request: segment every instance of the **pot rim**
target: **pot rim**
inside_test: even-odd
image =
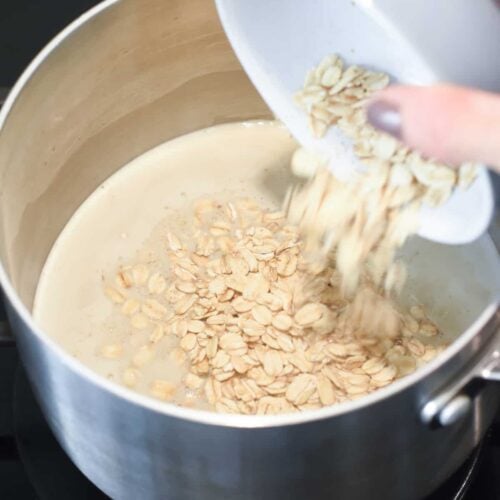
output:
[[[358,400],[344,402],[320,409],[290,414],[270,415],[241,415],[225,414],[181,407],[165,402],[161,402],[147,396],[139,394],[101,376],[66,352],[60,345],[36,325],[30,312],[21,300],[9,278],[2,262],[0,260],[0,283],[6,296],[21,319],[30,330],[29,334],[35,335],[67,368],[83,378],[115,396],[123,399],[130,403],[167,416],[202,424],[233,428],[269,428],[290,425],[305,424],[341,415],[368,407],[400,393],[429,376],[449,361],[468,344],[496,312],[498,304],[495,300],[485,308],[481,314],[467,330],[457,337],[447,349],[431,361],[411,374]],[[32,61],[17,80],[0,111],[0,141],[3,127],[18,97],[38,69],[50,56],[54,50],[89,21],[121,0],[104,0],[77,18],[53,38]],[[488,244],[495,248],[490,239]]]

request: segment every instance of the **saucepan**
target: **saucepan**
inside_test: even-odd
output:
[[[269,111],[249,81],[228,45],[211,0],[106,0],[78,19],[58,36],[37,56],[12,90],[0,114],[0,279],[6,298],[9,318],[24,366],[49,425],[68,455],[90,480],[112,498],[231,499],[273,499],[278,498],[419,499],[434,489],[456,470],[480,440],[498,408],[500,392],[492,381],[500,378],[500,351],[498,299],[500,272],[497,250],[488,234],[468,246],[444,246],[414,238],[403,251],[411,269],[407,296],[414,294],[453,341],[443,353],[415,373],[359,400],[305,413],[275,416],[226,415],[178,407],[144,397],[101,377],[70,356],[33,322],[31,309],[39,275],[52,244],[74,211],[100,183],[132,158],[171,138],[218,123],[271,117]]]

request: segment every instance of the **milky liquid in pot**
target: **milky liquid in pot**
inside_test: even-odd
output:
[[[262,205],[271,208],[278,208],[290,181],[289,163],[296,144],[285,128],[276,122],[248,122],[221,125],[189,134],[163,144],[133,160],[101,185],[77,210],[56,241],[43,268],[36,293],[33,314],[38,325],[72,355],[103,376],[122,384],[122,373],[130,364],[130,359],[140,346],[147,343],[151,331],[135,331],[124,316],[118,312],[104,293],[104,281],[110,280],[120,265],[135,262],[149,262],[152,269],[166,266],[166,231],[171,230],[183,236],[193,200],[207,196],[223,201],[241,197],[252,197]],[[178,384],[186,371],[186,366],[180,366],[168,357],[175,339],[163,339],[153,362],[141,370],[142,375],[136,389],[146,395],[152,379],[160,378]],[[104,359],[99,353],[103,345],[122,343],[125,351],[120,358],[113,360]],[[176,395],[176,401],[182,403],[184,394]]]

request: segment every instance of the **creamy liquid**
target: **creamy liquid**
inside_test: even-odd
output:
[[[101,185],[77,210],[56,241],[43,268],[37,289],[33,311],[35,321],[68,352],[103,376],[122,384],[122,374],[139,346],[147,342],[152,331],[136,332],[104,294],[104,282],[110,279],[121,263],[148,262],[152,268],[165,266],[166,231],[171,230],[182,236],[185,215],[189,212],[193,200],[207,196],[223,201],[236,197],[251,197],[267,208],[278,207],[290,182],[289,163],[296,144],[284,127],[275,122],[249,122],[222,125],[189,134],[156,147],[130,162]],[[168,358],[175,340],[167,339],[159,347],[155,359],[143,372],[137,390],[146,394],[152,378],[160,378],[178,383],[186,370]],[[125,352],[118,360],[108,360],[98,354],[104,344],[123,343]]]

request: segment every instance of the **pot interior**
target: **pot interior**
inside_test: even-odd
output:
[[[130,160],[166,140],[219,123],[270,117],[270,113],[239,65],[222,31],[212,1],[190,0],[189,5],[181,0],[131,0],[119,2],[105,2],[99,7],[103,12],[74,31],[29,69],[24,81],[0,131],[0,254],[9,279],[24,304],[30,311],[42,267],[53,243],[75,210],[102,182]],[[463,331],[499,293],[500,275],[497,252],[487,235],[469,245],[449,247],[414,238],[407,245],[403,252],[410,265],[410,277],[403,297],[421,302],[429,309],[431,318],[452,338]]]

